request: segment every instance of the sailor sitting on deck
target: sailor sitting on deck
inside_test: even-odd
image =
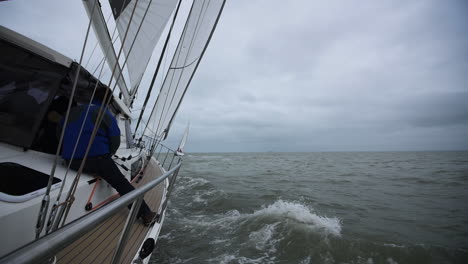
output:
[[[120,171],[114,162],[111,157],[117,150],[120,144],[120,131],[115,118],[108,109],[105,109],[105,113],[94,140],[89,151],[83,170],[84,173],[96,174],[110,184],[121,196],[134,190],[134,188]],[[70,110],[69,119],[65,132],[63,142],[61,153],[62,158],[69,164],[72,169],[78,170],[85,155],[86,149],[94,128],[102,102],[105,102],[106,89],[98,89],[95,94],[95,98],[90,106],[86,104],[75,107]],[[151,211],[147,204],[143,201],[137,216],[141,217],[145,225],[150,225],[154,220],[156,213]],[[83,121],[85,124],[72,161],[72,154],[82,126]],[[91,108],[86,119],[84,121],[88,106]],[[59,124],[60,129],[63,127],[64,121],[63,118]],[[107,97],[112,94],[109,90]]]

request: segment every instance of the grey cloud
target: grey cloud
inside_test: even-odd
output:
[[[267,8],[260,7],[263,3],[241,2],[238,6],[228,5],[207,55],[191,91],[204,107],[203,111],[198,112],[191,106],[193,102],[189,96],[185,111],[200,114],[199,122],[210,126],[210,131],[223,131],[218,134],[209,132],[209,138],[225,144],[226,148],[253,150],[348,150],[455,149],[466,148],[468,144],[463,134],[468,134],[466,123],[466,108],[462,98],[466,98],[468,36],[466,18],[462,10],[466,6],[463,2],[443,3],[435,1],[415,1],[363,2],[358,6],[346,2],[318,3],[302,2],[300,7],[289,5],[285,7],[274,1]],[[203,97],[213,89],[209,98],[196,97],[197,89],[216,72],[216,85],[203,87]],[[206,149],[220,149],[205,141]],[[235,146],[229,142],[239,139]],[[194,135],[198,140],[204,136]]]
[[[228,1],[217,29],[188,91],[173,128],[168,144],[177,144],[189,119],[191,126],[187,151],[325,151],[348,150],[433,150],[468,149],[468,102],[468,2],[461,0],[446,1],[428,0],[404,1],[294,1],[287,4],[283,1],[246,1]],[[70,8],[65,5],[58,7],[50,6],[38,7],[32,2],[10,1],[20,3],[17,9],[0,9],[0,20],[3,25],[22,30],[43,42],[74,58],[78,58],[87,20],[80,16],[81,24],[68,18],[61,26],[38,14],[49,9],[60,16],[65,13],[58,10]],[[40,33],[47,28],[55,32],[53,36]]]
[[[420,98],[401,107],[408,112],[407,118],[409,123],[415,126],[424,127],[434,127],[457,126],[461,125],[468,126],[468,105],[467,100],[468,96],[468,92],[459,92],[455,93],[448,93],[433,94],[428,98]]]

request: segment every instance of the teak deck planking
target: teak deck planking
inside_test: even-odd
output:
[[[82,263],[110,263],[116,246],[129,212],[129,210],[125,208],[99,225],[91,231],[85,234],[79,239],[61,251],[57,256],[57,263],[71,263],[75,264]],[[131,233],[127,241],[125,249],[120,258],[121,263],[131,263],[139,247],[150,228],[143,225],[140,219],[137,219],[132,227]],[[145,200],[149,207],[154,211],[158,211],[163,196],[164,182],[145,194]],[[144,174],[143,178],[135,187],[141,186],[145,184],[149,181],[162,175],[160,168],[152,159]]]

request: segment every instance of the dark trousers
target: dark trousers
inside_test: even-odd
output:
[[[93,157],[88,157],[84,166],[83,172],[91,174],[95,174],[102,178],[114,188],[122,196],[130,192],[135,189],[120,171],[115,163],[112,159],[110,155],[105,155],[101,156]],[[138,216],[141,216],[151,211],[150,209],[144,200],[143,200],[138,213]],[[80,166],[82,160],[73,160],[70,165],[71,169],[78,170]]]

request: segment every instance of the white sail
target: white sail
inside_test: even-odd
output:
[[[128,70],[131,86],[130,95],[134,93],[142,78],[154,49],[170,17],[173,12],[178,1],[176,0],[109,0],[116,23],[119,34],[122,40],[127,31],[126,41],[123,44],[123,50],[127,57],[127,61],[126,65]]]
[[[170,66],[152,112],[149,123],[156,124],[156,131],[157,135],[161,135],[163,140],[166,138],[171,124],[180,104],[196,70],[213,33],[225,2],[224,0],[194,0],[191,10],[173,59]]]
[[[186,128],[179,146],[176,152],[177,155],[182,156],[184,155],[184,149],[188,136],[190,123],[189,123]]]
[[[83,0],[83,3],[88,15],[92,22],[93,28],[95,32],[101,48],[103,53],[106,57],[106,60],[110,68],[114,71],[113,78],[117,80],[117,83],[125,99],[125,101],[129,101],[129,93],[125,82],[123,76],[121,67],[118,62],[118,59],[113,46],[112,41],[103,16],[100,8],[100,4],[95,0]]]

